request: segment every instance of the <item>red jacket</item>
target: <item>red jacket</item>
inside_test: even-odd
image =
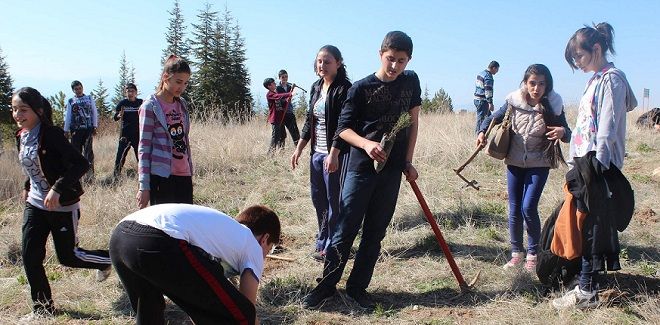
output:
[[[293,92],[283,93],[277,93],[269,91],[266,95],[267,100],[269,109],[268,122],[271,124],[282,124],[286,110]],[[285,98],[289,98],[283,106],[281,99]]]

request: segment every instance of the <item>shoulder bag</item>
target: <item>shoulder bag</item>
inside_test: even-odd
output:
[[[509,104],[504,116],[504,118],[502,122],[499,126],[491,140],[489,142],[486,152],[488,155],[496,159],[503,160],[507,155],[509,150],[511,133],[510,118],[510,114],[513,106]]]

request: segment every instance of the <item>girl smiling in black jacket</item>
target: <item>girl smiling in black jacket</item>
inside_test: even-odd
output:
[[[33,303],[33,311],[28,318],[54,314],[54,307],[50,288],[43,264],[46,253],[46,243],[48,236],[52,234],[57,257],[61,264],[70,267],[97,269],[97,281],[104,281],[112,270],[108,250],[85,250],[78,247],[77,231],[80,209],[79,201],[83,191],[79,180],[89,168],[89,163],[66,139],[62,129],[53,125],[52,118],[52,109],[49,102],[34,88],[24,87],[14,92],[12,98],[12,115],[20,129],[17,133],[17,143],[19,151],[19,161],[23,170],[27,177],[21,198],[25,201],[24,219],[22,229],[22,256]]]

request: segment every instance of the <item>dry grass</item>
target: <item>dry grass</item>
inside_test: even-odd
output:
[[[481,271],[481,278],[471,293],[459,296],[458,287],[409,186],[403,184],[394,218],[383,244],[383,249],[370,289],[380,305],[372,312],[365,312],[346,300],[343,292],[317,312],[301,308],[302,297],[314,286],[323,266],[311,258],[316,224],[309,193],[307,159],[292,173],[288,159],[293,148],[289,139],[286,150],[271,157],[266,155],[271,128],[261,119],[245,125],[220,126],[214,123],[195,123],[191,134],[195,171],[195,202],[233,214],[250,204],[261,203],[271,206],[281,217],[284,227],[284,256],[296,258],[295,262],[269,260],[262,284],[258,310],[263,323],[279,324],[426,324],[481,323],[660,323],[659,273],[660,265],[658,213],[659,177],[652,172],[660,166],[658,133],[637,129],[629,122],[627,157],[625,171],[636,192],[636,215],[627,230],[621,235],[623,270],[609,276],[612,286],[624,294],[608,306],[594,310],[558,312],[552,309],[540,283],[527,273],[507,273],[500,268],[508,256],[507,207],[506,183],[502,163],[480,154],[462,173],[468,178],[479,180],[481,191],[463,188],[463,182],[452,172],[473,152],[473,115],[423,115],[415,161],[420,173],[418,184],[437,219],[464,277],[468,280]],[[133,323],[125,295],[116,276],[101,284],[93,282],[93,272],[60,267],[49,246],[47,265],[56,304],[64,313],[50,323],[59,324],[107,323],[115,324]],[[15,323],[20,316],[29,312],[29,294],[19,259],[22,207],[17,198],[22,178],[12,148],[0,157],[0,211],[0,323]],[[107,247],[110,232],[118,220],[136,209],[134,197],[137,186],[135,177],[126,177],[114,187],[102,187],[99,180],[111,174],[116,146],[116,135],[103,135],[95,143],[97,182],[87,186],[82,202],[81,247]],[[561,198],[561,187],[565,168],[552,172],[541,201],[540,209],[543,220]],[[175,306],[169,303],[167,314],[172,323],[186,323],[186,316]],[[129,156],[127,169],[135,171],[135,159]],[[639,113],[631,113],[627,120],[634,121]]]

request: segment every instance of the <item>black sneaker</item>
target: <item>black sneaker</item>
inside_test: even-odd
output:
[[[365,309],[374,309],[376,304],[375,303],[372,296],[364,290],[360,290],[350,291],[347,290],[346,292],[348,296],[354,300],[359,306]]]
[[[324,286],[317,286],[305,297],[303,303],[303,307],[307,309],[316,309],[323,305],[326,301],[334,296],[336,292],[336,288],[328,288]]]

